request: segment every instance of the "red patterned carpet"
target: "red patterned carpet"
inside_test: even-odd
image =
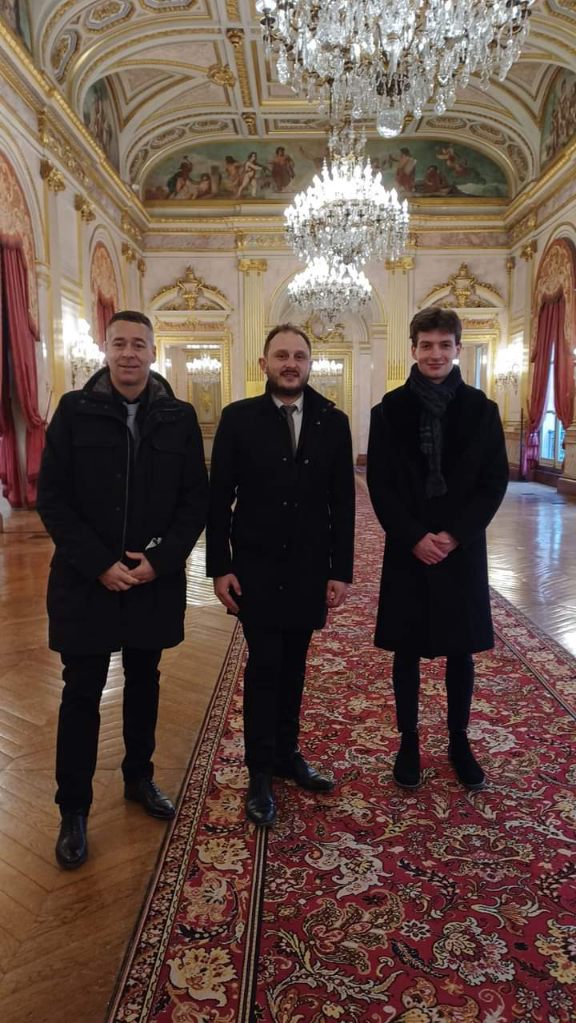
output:
[[[391,764],[396,744],[389,656],[371,646],[382,543],[364,488],[360,483],[357,580],[347,605],[315,639],[310,658],[301,748],[313,762],[332,769],[338,783],[333,795],[316,797],[278,780],[279,821],[268,835],[246,823],[242,809],[246,779],[242,758],[241,717],[242,636],[237,629],[189,770],[178,815],[167,842],[110,1011],[109,1023],[528,1023],[572,1023],[576,1018],[576,769],[575,757],[576,661],[497,595],[493,603],[498,640],[495,650],[477,658],[477,686],[471,735],[490,780],[482,793],[468,794],[456,781],[446,756],[442,662],[425,662],[421,722],[426,782],[414,795],[399,791],[390,779]]]

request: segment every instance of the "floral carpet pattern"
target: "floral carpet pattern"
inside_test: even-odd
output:
[[[390,778],[397,742],[390,677],[390,656],[371,645],[383,541],[363,485],[359,485],[356,580],[348,601],[311,646],[301,739],[306,758],[332,771],[338,784],[332,794],[317,796],[281,780],[274,782],[279,808],[277,825],[267,835],[245,821],[243,803],[247,779],[242,758],[241,672],[244,651],[241,630],[236,631],[192,760],[177,817],[166,843],[109,1014],[108,1023],[514,1023],[572,1023],[576,1018],[576,661],[497,594],[492,595],[497,647],[476,658],[477,683],[470,736],[490,780],[483,792],[469,793],[459,785],[448,762],[442,659],[423,662],[420,724],[425,784],[412,793],[399,790]]]

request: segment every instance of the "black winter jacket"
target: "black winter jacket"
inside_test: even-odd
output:
[[[136,457],[126,422],[126,407],[112,387],[107,368],[94,375],[81,391],[70,392],[62,397],[49,426],[38,486],[38,511],[56,546],[48,584],[49,647],[70,653],[96,653],[116,650],[123,646],[152,649],[174,646],[182,640],[185,605],[185,561],[204,527],[207,502],[207,479],[201,435],[193,406],[175,398],[169,384],[159,375],[152,372],[138,416],[140,440]],[[154,581],[120,593],[107,590],[97,578],[118,559],[127,562],[125,550],[144,552],[158,575]]]

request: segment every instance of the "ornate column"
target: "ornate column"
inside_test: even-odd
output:
[[[258,360],[262,353],[265,334],[265,324],[263,290],[263,274],[267,269],[268,263],[262,259],[241,258],[238,262],[238,269],[244,275],[243,292],[243,311],[246,393],[247,398],[263,393],[264,387],[264,380],[258,364]]]
[[[44,220],[47,232],[47,247],[50,269],[50,281],[47,291],[48,321],[51,325],[50,346],[51,374],[54,395],[52,408],[54,408],[61,396],[71,386],[67,372],[63,333],[62,308],[62,288],[61,251],[57,197],[59,192],[64,191],[66,186],[62,173],[47,159],[42,159],[40,163],[40,175],[44,183]]]
[[[123,270],[123,288],[127,307],[132,308],[137,308],[140,296],[140,280],[137,267],[138,255],[134,248],[129,243],[123,242],[121,250],[125,261],[125,266]]]
[[[409,336],[410,308],[410,280],[408,271],[414,270],[415,261],[413,256],[407,256],[395,261],[387,260],[385,265],[388,271],[386,301],[388,320],[388,343],[386,377],[386,392],[404,384],[407,377],[411,360]]]

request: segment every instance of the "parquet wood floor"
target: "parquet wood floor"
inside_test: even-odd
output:
[[[100,752],[90,824],[90,858],[81,870],[65,874],[54,864],[53,851],[59,816],[53,801],[54,734],[61,687],[59,657],[46,649],[45,584],[52,546],[33,515],[6,515],[6,505],[0,502],[6,532],[0,534],[0,1014],[3,1023],[100,1023],[166,829],[122,798],[121,676],[116,655],[103,698]],[[491,584],[554,637],[576,654],[576,504],[539,485],[512,484],[504,504],[489,532]],[[203,550],[200,544],[189,563],[186,642],[164,655],[156,763],[156,778],[169,794],[176,795],[235,624],[217,604],[203,571]]]

